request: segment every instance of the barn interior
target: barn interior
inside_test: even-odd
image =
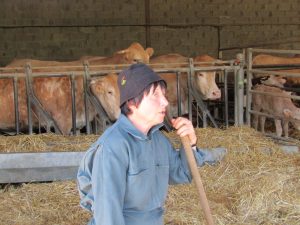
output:
[[[39,74],[38,68],[32,64],[29,68],[21,66],[7,72],[7,66],[17,60],[31,59],[47,61],[72,62],[81,58],[94,56],[108,57],[136,42],[140,43],[144,48],[150,47],[154,49],[153,57],[173,53],[180,54],[188,59],[206,54],[216,59],[223,60],[223,64],[213,63],[217,71],[216,82],[221,91],[221,98],[217,100],[195,98],[190,102],[192,112],[188,116],[192,119],[197,131],[199,146],[205,148],[224,147],[228,148],[228,154],[224,161],[214,167],[207,165],[199,170],[203,178],[216,224],[300,224],[299,168],[300,131],[289,125],[289,138],[277,137],[273,118],[267,118],[265,128],[267,136],[255,131],[247,126],[252,123],[251,104],[248,100],[253,82],[247,77],[256,75],[249,69],[261,69],[275,73],[280,70],[299,70],[299,63],[261,66],[254,66],[249,60],[250,51],[252,59],[259,54],[268,54],[284,57],[298,57],[300,53],[300,2],[292,0],[256,0],[252,1],[232,0],[169,0],[161,1],[113,0],[109,1],[97,0],[51,0],[2,0],[0,10],[0,83],[9,78],[12,91],[14,77]],[[0,158],[5,161],[12,160],[8,164],[10,168],[2,166],[0,201],[4,207],[0,210],[6,214],[3,224],[87,224],[89,215],[80,208],[75,181],[76,166],[72,166],[63,178],[57,175],[58,171],[62,174],[60,166],[53,168],[53,174],[47,178],[42,174],[33,179],[31,174],[32,168],[24,168],[22,173],[16,165],[14,156],[18,153],[84,152],[112,121],[108,119],[101,105],[90,96],[91,105],[96,108],[98,114],[93,121],[77,129],[73,120],[71,132],[67,135],[52,134],[57,131],[50,113],[45,110],[41,110],[42,117],[49,117],[51,125],[42,122],[37,126],[18,127],[19,122],[11,129],[0,129]],[[204,218],[197,202],[187,203],[195,198],[192,184],[178,187],[172,187],[167,201],[165,224],[202,224]],[[123,67],[96,68],[88,67],[88,73],[82,59],[78,65],[87,77],[87,81],[93,77],[101,76],[109,71],[118,73]],[[300,108],[300,82],[286,85],[283,90],[294,93],[293,105]],[[166,65],[173,71],[189,71],[198,67],[187,60],[184,67]],[[7,114],[17,114],[17,111],[3,112],[5,95],[0,93],[0,121]],[[72,68],[67,75],[70,80],[69,93],[76,96],[74,89],[72,92],[72,74],[77,77]],[[53,74],[57,68],[50,66],[45,75]],[[180,141],[170,133],[174,146]],[[291,77],[300,78],[300,73],[296,71]],[[19,180],[23,176],[29,176],[31,180]],[[76,117],[76,110],[67,116]],[[56,196],[62,194],[64,203]],[[6,90],[4,84],[2,91]],[[13,175],[18,171],[19,175]]]

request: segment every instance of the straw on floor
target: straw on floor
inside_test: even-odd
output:
[[[293,225],[300,224],[300,154],[286,154],[270,139],[247,127],[231,127],[225,130],[211,128],[197,129],[198,146],[202,148],[225,147],[229,150],[227,155],[221,162],[214,166],[206,165],[199,168],[214,219],[216,224],[224,225],[237,224],[253,225],[260,224],[286,224]],[[79,199],[75,181],[63,181],[65,182],[42,183],[11,185],[2,185],[0,192],[0,198],[1,224],[22,224],[51,225],[55,224],[68,225],[86,224],[91,215],[79,207]],[[204,219],[199,206],[197,193],[193,184],[170,186],[169,192],[166,204],[165,224],[174,225],[183,225],[187,224],[196,225],[204,224]],[[180,141],[175,133],[167,134],[175,146],[180,145]],[[96,140],[93,136],[88,142],[92,142],[91,139]]]

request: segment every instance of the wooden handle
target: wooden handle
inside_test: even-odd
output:
[[[202,182],[200,175],[198,171],[197,164],[190,143],[188,136],[186,136],[181,138],[182,143],[185,150],[186,155],[190,170],[197,189],[199,194],[200,200],[200,204],[204,212],[205,217],[208,225],[214,225],[213,218],[211,212],[206,195]]]

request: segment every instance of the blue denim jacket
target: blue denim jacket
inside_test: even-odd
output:
[[[126,116],[121,115],[114,125],[107,129],[104,133],[91,147],[86,153],[81,162],[78,173],[77,178],[82,207],[92,212],[93,216],[88,224],[107,225],[159,225],[163,224],[163,208],[166,197],[169,184],[187,183],[192,181],[185,155],[183,150],[177,151],[173,148],[170,142],[159,129],[162,125],[155,126],[150,131],[148,135],[145,135],[134,127],[132,123],[128,120]],[[198,165],[203,165],[208,160],[205,151],[197,150],[195,154]]]

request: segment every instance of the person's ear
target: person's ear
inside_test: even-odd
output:
[[[128,104],[128,108],[132,111],[130,112],[134,112],[134,111],[137,107],[134,103],[130,101],[131,102],[126,103]]]

